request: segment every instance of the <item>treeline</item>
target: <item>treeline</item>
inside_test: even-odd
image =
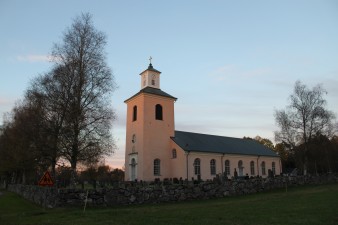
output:
[[[0,176],[9,182],[19,183],[35,182],[44,170],[50,169],[55,178],[59,160],[66,162],[71,167],[71,185],[75,185],[77,166],[91,164],[97,162],[103,157],[113,153],[114,144],[111,132],[112,123],[115,117],[111,102],[111,96],[116,87],[111,69],[107,65],[104,49],[107,37],[93,26],[91,15],[83,14],[73,20],[73,24],[64,33],[62,43],[53,45],[51,57],[53,65],[50,71],[33,79],[26,91],[23,100],[17,103],[11,112],[6,115],[0,135]]]
[[[264,145],[269,148],[278,153],[280,157],[282,165],[282,173],[288,174],[292,172],[297,168],[299,174],[303,174],[304,159],[307,158],[307,173],[314,174],[334,173],[338,173],[338,136],[334,136],[331,138],[320,134],[315,136],[309,141],[307,149],[305,149],[305,144],[303,143],[297,146],[293,147],[285,143],[278,143],[274,145],[272,141],[268,139],[257,136],[253,139]]]
[[[89,166],[84,170],[77,171],[77,187],[87,188],[90,186],[95,189],[104,187],[113,186],[117,183],[124,180],[124,170],[116,168],[114,169],[107,165],[94,164]],[[61,166],[56,169],[56,176],[55,178],[57,183],[57,187],[62,188],[70,186],[71,182],[71,171],[72,171],[70,167]]]
[[[281,158],[284,173],[288,173],[297,168],[298,172],[305,175],[309,173],[313,174],[324,173],[338,172],[338,138],[337,134],[338,126],[335,114],[331,111],[327,109],[327,103],[324,97],[328,92],[321,85],[317,85],[310,89],[304,84],[298,81],[295,84],[293,92],[289,97],[289,103],[285,109],[274,111],[275,120],[279,130],[274,132],[275,136],[276,146],[269,140],[257,136],[255,139],[278,153]]]
[[[337,137],[336,135],[338,126],[336,122],[336,118],[334,113],[327,109],[327,103],[324,97],[328,92],[320,85],[316,85],[312,89],[303,84],[298,80],[295,84],[293,93],[289,96],[289,103],[285,109],[275,111],[275,120],[279,130],[275,132],[275,139],[277,143],[282,143],[282,146],[288,154],[289,163],[294,163],[298,170],[305,175],[309,172],[313,173],[337,171]]]
[[[306,168],[306,173],[314,174],[333,173],[338,173],[338,137],[334,136],[331,138],[321,134],[319,134],[313,137],[307,144],[303,143],[293,148],[290,146],[285,146],[282,144],[277,145],[276,147],[277,152],[280,152],[281,159],[286,169],[291,168],[298,168],[299,172],[304,174]]]

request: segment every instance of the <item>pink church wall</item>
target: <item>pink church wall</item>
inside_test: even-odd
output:
[[[143,98],[140,96],[136,96],[136,97],[127,102],[127,117],[126,138],[125,169],[125,174],[126,180],[130,180],[131,173],[130,168],[131,170],[130,164],[132,158],[136,159],[137,164],[136,169],[137,167],[136,174],[136,178],[140,175],[143,168],[142,157],[143,159],[143,153],[142,149],[144,145],[143,124],[144,111],[141,110],[143,103]],[[133,107],[137,105],[137,120],[132,122],[133,114]],[[132,142],[132,138],[135,133],[136,137],[136,142],[134,143]],[[133,155],[132,150],[134,146],[135,152]]]
[[[139,180],[153,180],[156,178],[161,178],[170,177],[171,173],[171,165],[169,160],[171,155],[170,148],[171,150],[171,141],[170,137],[174,135],[174,99],[162,97],[143,93],[140,94],[127,102],[128,107],[127,112],[126,157],[126,162],[130,161],[130,155],[133,144],[131,141],[132,135],[136,133],[137,139],[135,146],[137,148],[138,158],[138,162],[137,167],[138,171],[137,178]],[[161,163],[161,176],[154,176],[153,167],[153,163],[155,159],[160,159]],[[161,104],[163,111],[163,120],[155,120],[155,107],[157,104]],[[133,110],[135,104],[137,107],[137,121],[132,122]],[[126,175],[130,174],[130,165],[126,166]]]
[[[215,158],[216,164],[216,174],[222,174],[225,170],[225,161],[228,160],[230,161],[230,175],[227,177],[230,178],[234,176],[235,167],[239,176],[239,172],[238,163],[241,160],[243,164],[243,177],[247,174],[250,176],[256,176],[258,175],[264,177],[268,177],[268,170],[271,169],[272,171],[272,162],[275,162],[275,175],[280,175],[281,170],[280,165],[280,159],[277,157],[263,157],[244,155],[226,155],[214,153],[202,153],[190,152],[188,155],[188,177],[189,181],[192,178],[197,179],[197,175],[195,175],[194,170],[194,160],[199,157],[201,164],[201,179],[205,180],[209,179],[213,179],[217,175],[211,175],[210,165],[210,161]],[[173,142],[172,147],[177,150],[177,158],[172,161],[172,177],[187,179],[187,155],[177,144]],[[265,175],[262,175],[261,164],[264,160],[265,164]],[[252,160],[254,163],[254,174],[251,174],[250,163]],[[258,167],[256,166],[258,161]]]
[[[182,179],[186,179],[186,155],[184,151],[174,142],[172,140],[172,144],[171,151],[172,153],[172,149],[176,149],[177,156],[174,160],[171,156],[171,177],[175,178],[179,178],[178,179],[182,177]]]
[[[147,101],[145,103],[144,138],[144,152],[147,154],[144,154],[143,159],[146,164],[144,167],[143,176],[145,180],[152,180],[158,177],[153,175],[153,161],[157,158],[161,160],[161,174],[160,178],[170,177],[170,169],[171,169],[169,160],[171,155],[169,150],[171,146],[171,141],[170,137],[174,135],[174,118],[173,99],[166,98],[162,98],[150,95],[146,97]],[[163,120],[155,120],[155,108],[156,104],[160,104],[163,109]]]

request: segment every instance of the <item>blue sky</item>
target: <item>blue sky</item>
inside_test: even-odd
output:
[[[327,91],[328,108],[338,114],[338,1],[321,0],[273,1],[224,1],[213,0],[209,1],[148,1],[142,0],[128,1],[49,0],[33,1],[0,0],[0,125],[4,112],[10,111],[16,101],[21,99],[32,78],[49,71],[52,65],[47,59],[54,43],[60,43],[64,31],[81,12],[88,12],[92,14],[95,27],[106,33],[108,43],[106,47],[107,61],[113,71],[119,87],[114,94],[112,101],[118,117],[114,124],[113,134],[117,141],[117,152],[105,161],[116,167],[122,167],[124,162],[126,107],[123,101],[140,90],[140,73],[147,68],[149,55],[153,58],[153,66],[162,72],[161,79],[161,89],[178,98],[175,107],[176,129],[187,131],[237,137],[258,135],[273,140],[273,131],[277,130],[273,116],[274,110],[284,108],[287,104],[295,82],[299,80],[311,87],[320,83]]]

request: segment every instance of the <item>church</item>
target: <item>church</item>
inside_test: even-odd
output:
[[[178,99],[160,89],[160,72],[153,67],[150,60],[149,67],[140,74],[141,82],[141,87],[140,91],[125,101],[127,105],[126,136],[125,165],[125,181],[141,180],[146,181],[153,181],[157,178],[161,180],[168,178],[186,179],[190,180],[195,179],[200,179],[205,180],[214,178],[218,175],[226,175],[230,178],[233,176],[256,176],[267,177],[269,172],[278,176],[281,172],[281,164],[279,156],[274,152],[268,148],[254,140],[228,137],[181,131],[175,130],[174,111],[174,104]]]

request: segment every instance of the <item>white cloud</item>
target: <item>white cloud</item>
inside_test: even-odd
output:
[[[268,74],[272,71],[268,68],[257,68],[250,70],[246,70],[242,69],[235,65],[231,65],[227,65],[219,67],[209,73],[209,76],[214,77],[216,81],[221,81],[232,78],[251,78]]]
[[[0,97],[0,105],[3,106],[11,104],[13,104],[14,100],[9,98]]]
[[[212,71],[209,75],[209,76],[214,77],[217,81],[221,81],[225,80],[225,78],[229,76],[229,77],[233,75],[236,70],[236,67],[233,65],[224,65],[226,66],[219,67]]]
[[[20,55],[15,58],[18,60],[18,61],[34,63],[35,62],[50,62],[55,61],[51,55],[38,55],[30,54],[28,55]]]

